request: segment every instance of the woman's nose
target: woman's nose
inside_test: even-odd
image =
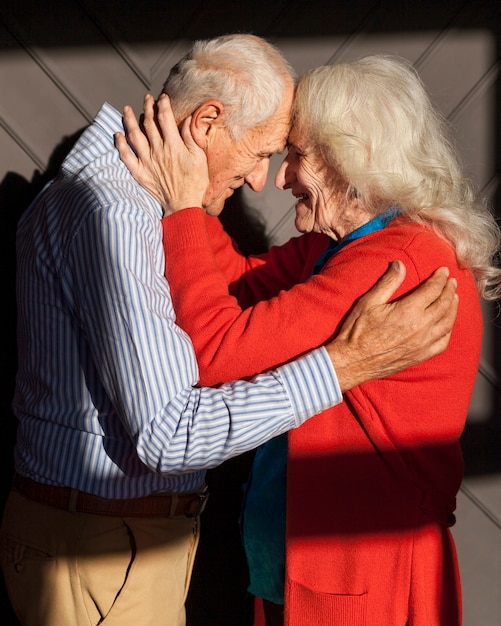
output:
[[[281,164],[275,176],[274,183],[277,188],[283,190],[285,187],[286,182],[285,178],[287,165],[286,163],[286,159],[284,159]]]

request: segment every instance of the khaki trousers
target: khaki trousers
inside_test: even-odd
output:
[[[12,607],[23,626],[93,626],[100,624],[107,626],[185,626],[185,602],[199,538],[199,520],[185,517],[162,518],[115,517],[69,512],[37,503],[12,490],[8,497],[0,530],[0,562]]]

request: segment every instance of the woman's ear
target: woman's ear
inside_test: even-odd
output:
[[[203,102],[193,113],[190,128],[192,136],[199,147],[205,150],[212,136],[216,131],[224,126],[224,107],[222,103],[215,100]]]

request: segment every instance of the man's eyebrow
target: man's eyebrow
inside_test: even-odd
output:
[[[288,147],[287,142],[284,142],[281,147],[276,149],[274,153],[275,154],[280,154],[284,152],[284,151],[288,149]]]
[[[257,154],[258,158],[271,158],[273,155],[282,153],[283,151],[283,149],[277,148],[277,149],[273,151],[261,152]]]

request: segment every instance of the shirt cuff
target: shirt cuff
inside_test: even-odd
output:
[[[296,360],[278,368],[285,388],[289,396],[292,408],[295,414],[296,426],[300,426],[304,422],[311,417],[342,402],[343,397],[333,365],[325,348],[321,347]]]

